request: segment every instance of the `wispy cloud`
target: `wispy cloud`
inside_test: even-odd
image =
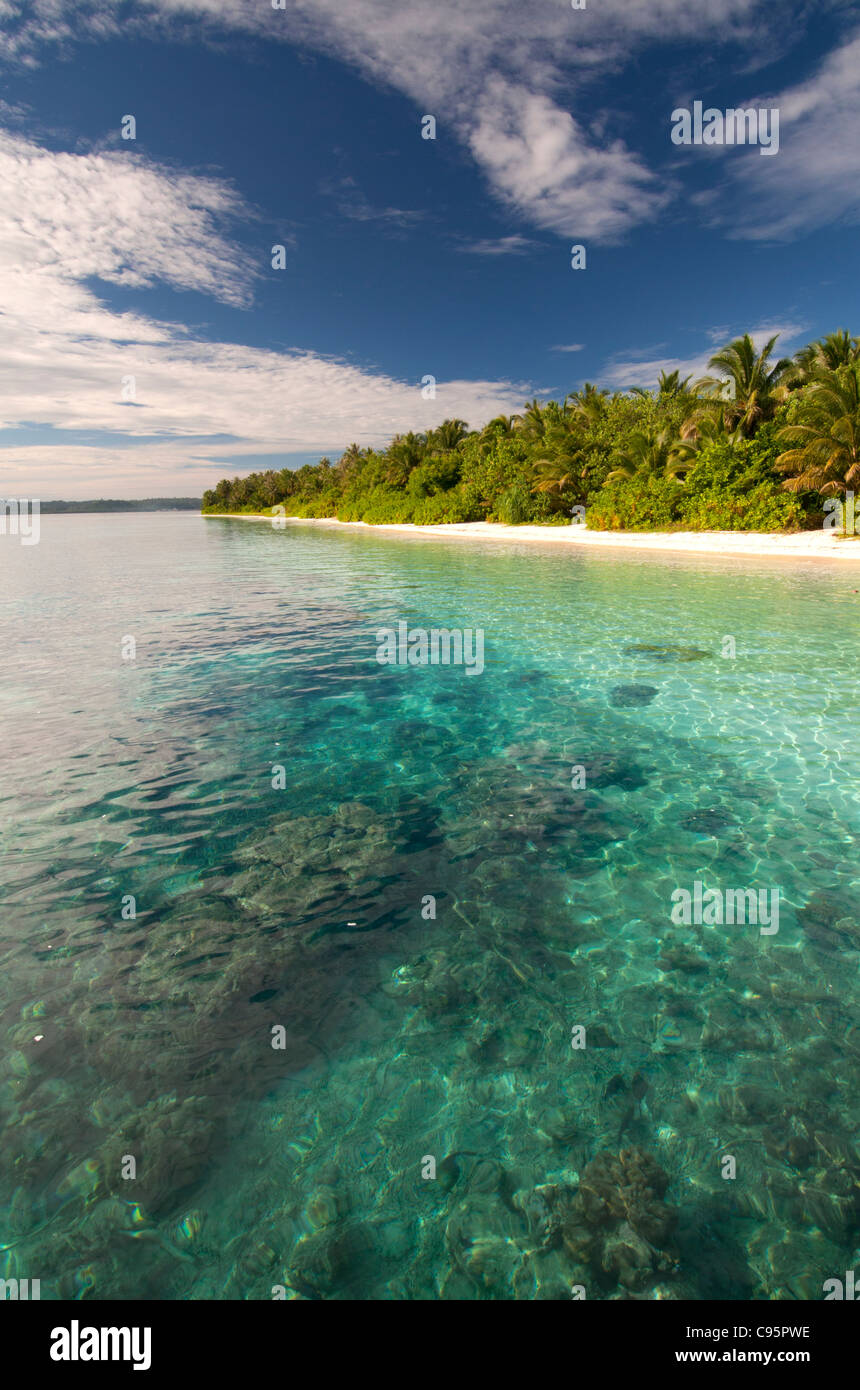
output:
[[[571,237],[613,241],[637,223],[654,219],[669,200],[669,190],[618,140],[601,149],[590,141],[582,125],[545,94],[532,92],[499,76],[489,78],[469,120],[468,145],[498,197],[538,226]]]
[[[480,239],[460,245],[456,248],[459,252],[484,256],[524,255],[539,246],[539,243],[517,234],[496,238],[488,238]]]
[[[0,121],[6,126],[18,125],[31,118],[32,113],[22,106],[0,99]],[[0,0],[0,16],[2,16],[2,0]]]
[[[585,344],[571,344],[567,345],[555,345],[550,350],[552,351],[568,353],[574,353],[583,350]]]
[[[600,375],[600,382],[620,390],[635,386],[650,388],[656,386],[662,371],[668,374],[677,370],[682,378],[688,376],[696,379],[709,374],[708,362],[720,346],[747,331],[759,351],[772,336],[779,335],[775,350],[776,357],[789,354],[794,350],[791,346],[805,331],[804,325],[786,320],[782,323],[765,323],[752,330],[741,329],[716,336],[713,330],[705,332],[709,345],[696,354],[687,358],[654,356],[653,349],[646,350],[649,355],[645,356],[633,349],[624,356],[613,357],[604,367]]]
[[[430,428],[448,415],[478,423],[519,408],[529,385],[487,381],[439,381],[435,400],[424,400],[419,385],[300,349],[278,352],[196,340],[185,326],[140,314],[114,311],[93,287],[94,282],[139,288],[163,282],[177,289],[196,290],[238,306],[249,304],[255,272],[248,258],[230,238],[224,224],[247,212],[229,186],[218,180],[176,173],[133,155],[57,153],[0,132],[0,414],[0,430],[34,423],[55,429],[114,433],[137,442],[120,460],[128,473],[178,459],[179,445],[152,442],[154,435],[194,440],[185,461],[228,460],[231,455],[332,449],[347,443],[380,444],[406,428]],[[116,449],[7,444],[0,433],[0,480],[7,489],[43,463],[74,459],[83,469],[118,465]],[[217,452],[200,442],[201,437],[212,438]]]
[[[239,196],[225,182],[160,168],[134,156],[109,153],[82,155],[51,152],[25,139],[0,131],[0,274],[6,314],[16,315],[19,294],[24,295],[26,312],[36,316],[30,327],[50,326],[55,308],[85,303],[86,293],[70,288],[92,276],[119,285],[141,287],[161,281],[177,289],[194,289],[236,306],[248,303],[253,270],[222,231],[226,221],[250,215]],[[34,283],[42,287],[42,295],[32,294]]]
[[[860,222],[860,33],[855,33],[821,63],[813,78],[776,94],[754,97],[738,105],[779,109],[780,145],[778,154],[770,159],[733,158],[725,183],[697,199],[712,221],[734,239],[787,240],[837,222]]]
[[[148,0],[145,8],[130,15],[121,0],[78,0],[77,6],[61,6],[57,0],[3,0],[8,26],[0,38],[0,54],[30,61],[47,42],[67,42],[74,36],[100,37],[194,20],[199,25],[236,27],[273,38],[297,41],[352,64],[372,79],[407,95],[419,109],[436,115],[442,134],[450,132],[470,150],[495,197],[538,227],[570,237],[616,240],[636,225],[654,219],[671,195],[671,189],[648,168],[646,162],[596,120],[589,126],[586,84],[594,74],[613,72],[644,45],[666,37],[752,45],[767,31],[770,53],[775,53],[781,32],[778,19],[753,0],[607,0],[578,12],[563,0],[525,7],[519,0],[434,0],[434,4],[405,4],[395,0],[290,0],[284,11],[246,0]]]
[[[335,180],[323,181],[322,191],[336,200],[339,215],[349,220],[361,222],[376,222],[403,229],[425,219],[427,215],[423,210],[410,210],[393,207],[376,207],[370,202],[353,177],[348,176]]]

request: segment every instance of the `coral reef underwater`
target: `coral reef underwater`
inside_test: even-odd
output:
[[[571,1299],[810,1299],[856,1260],[860,1234],[857,780],[821,772],[821,749],[855,752],[849,645],[831,658],[826,705],[801,675],[832,590],[798,582],[796,626],[740,670],[714,656],[730,591],[738,625],[757,621],[759,594],[689,581],[696,624],[629,623],[624,595],[667,608],[677,577],[591,564],[580,586],[581,628],[571,637],[557,564],[534,562],[526,582],[512,560],[482,559],[467,582],[461,556],[430,546],[394,563],[378,542],[349,541],[349,555],[386,558],[372,584],[357,564],[352,596],[307,599],[337,539],[295,541],[296,591],[239,633],[225,617],[188,658],[190,637],[116,716],[120,752],[103,753],[99,729],[79,756],[101,760],[76,801],[76,749],[58,766],[68,802],[38,802],[0,915],[0,1111],[0,1276],[41,1278],[43,1299]],[[456,600],[488,630],[486,672],[379,668],[368,631],[404,611],[387,595],[398,567],[425,585],[422,611],[441,622]],[[695,883],[781,888],[780,933],[670,921],[671,891]],[[531,613],[534,589],[553,622],[502,661],[492,605],[503,588]],[[234,540],[270,564],[272,537]],[[602,598],[610,585],[621,616],[610,629]],[[136,915],[119,913],[124,894],[135,895]],[[329,563],[344,586],[341,550]],[[631,631],[654,636],[630,648]]]

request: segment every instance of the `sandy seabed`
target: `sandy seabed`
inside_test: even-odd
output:
[[[860,562],[860,536],[842,540],[834,530],[820,530],[786,534],[725,531],[691,532],[614,532],[589,530],[582,526],[509,525],[485,522],[420,525],[402,523],[373,525],[363,522],[343,522],[339,520],[289,517],[276,519],[260,514],[211,514],[207,515],[250,521],[265,521],[282,530],[285,522],[318,526],[469,540],[511,540],[523,543],[549,543],[589,548],[646,550],[735,556],[828,559]]]

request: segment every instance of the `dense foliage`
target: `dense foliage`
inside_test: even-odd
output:
[[[486,520],[510,523],[568,524],[577,508],[584,508],[587,525],[597,529],[787,530],[820,525],[825,497],[839,497],[860,482],[860,341],[842,330],[804,348],[794,359],[774,359],[775,337],[758,351],[748,335],[726,346],[710,360],[714,374],[693,382],[664,372],[655,391],[608,392],[589,384],[560,403],[531,401],[520,415],[498,417],[476,432],[460,420],[447,420],[430,433],[397,435],[384,450],[350,446],[335,465],[325,458],[317,464],[223,480],[203,497],[203,511],[258,513],[277,508],[286,516],[327,517],[372,523],[450,523]]]
[[[41,501],[40,510],[42,514],[57,513],[156,511],[199,511],[201,506],[201,498],[175,497],[142,499],[103,499],[80,501]]]

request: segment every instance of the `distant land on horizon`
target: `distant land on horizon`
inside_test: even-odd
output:
[[[61,500],[40,502],[40,514],[75,512],[108,512],[201,510],[202,498],[176,497],[132,499],[105,499],[74,501]]]

